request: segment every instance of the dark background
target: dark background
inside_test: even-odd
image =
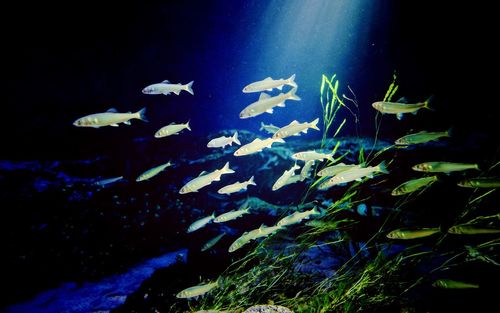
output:
[[[290,59],[290,70],[285,73],[269,73],[271,60],[252,59],[252,54],[259,51],[260,38],[255,35],[260,16],[269,3],[265,1],[171,1],[167,3],[104,5],[77,4],[72,7],[55,5],[16,5],[4,8],[2,22],[2,110],[3,120],[0,126],[3,159],[74,159],[108,155],[118,157],[125,154],[133,139],[150,136],[160,127],[171,122],[185,122],[190,119],[194,136],[204,136],[221,128],[246,128],[254,131],[258,130],[258,121],[239,120],[236,114],[255,97],[240,93],[243,86],[266,75],[287,77],[296,70],[300,96],[318,111],[321,73],[338,73],[341,80],[352,87],[360,101],[362,119],[361,130],[363,135],[372,136],[374,111],[369,104],[382,98],[395,70],[400,84],[400,95],[415,101],[422,101],[432,94],[436,96],[437,113],[424,120],[426,125],[420,125],[411,118],[404,127],[444,130],[452,126],[489,132],[495,130],[495,91],[493,82],[495,75],[493,21],[488,7],[461,4],[437,5],[432,1],[378,1],[372,7],[374,12],[359,12],[360,30],[366,33],[353,46],[343,64],[317,64],[318,60],[311,59],[307,68],[299,67]],[[113,106],[122,112],[137,110],[147,106],[150,124],[134,121],[132,127],[81,129],[71,126],[74,120],[85,115],[104,111]],[[164,80],[186,83],[194,79],[195,95],[148,96],[140,93],[143,86]],[[383,131],[391,140],[394,132],[404,129],[391,115],[384,122]],[[271,4],[285,11],[291,2],[275,1]],[[278,118],[276,114],[263,116],[269,123]],[[347,127],[343,135],[354,133],[354,127]],[[325,29],[321,36],[328,36],[329,29]],[[277,37],[284,34],[268,34]]]

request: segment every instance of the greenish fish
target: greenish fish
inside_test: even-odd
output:
[[[423,131],[416,133],[407,135],[400,138],[395,141],[396,146],[397,145],[409,145],[425,143],[437,140],[443,137],[449,137],[450,135],[450,131],[448,130],[449,131],[439,132],[431,132]]]
[[[396,196],[397,196],[413,192],[422,188],[430,186],[433,183],[438,180],[437,176],[429,176],[431,177],[427,177],[416,179],[411,180],[404,183],[395,188],[391,193],[391,195]]]
[[[224,232],[220,234],[213,238],[208,241],[202,246],[201,251],[205,251],[211,248],[221,240],[222,238],[226,233]]]
[[[396,114],[398,119],[401,120],[403,116],[403,114],[408,113],[416,114],[418,110],[424,108],[432,110],[429,106],[432,97],[424,102],[414,103],[390,102],[379,101],[372,104],[372,107],[377,110],[383,114]]]
[[[261,126],[259,130],[261,131],[265,131],[270,134],[275,134],[280,128],[272,124],[267,124],[267,125],[262,122],[261,121]]]
[[[219,281],[214,282],[206,284],[190,287],[183,290],[179,292],[176,296],[178,298],[190,298],[202,296],[218,286],[219,285]]]
[[[437,288],[452,289],[476,289],[480,287],[478,286],[480,285],[463,282],[446,279],[440,279],[435,281],[432,285],[432,286]]]
[[[157,175],[168,167],[172,166],[173,165],[170,161],[166,163],[158,166],[157,166],[146,171],[137,177],[136,181],[138,182],[146,180],[148,180],[153,177]]]
[[[444,162],[425,162],[413,166],[412,169],[416,171],[425,172],[439,172],[448,173],[456,171],[462,171],[471,169],[480,170],[477,164],[462,163]]]
[[[311,215],[319,215],[322,213],[315,207],[312,209],[307,211],[301,212],[294,212],[294,213],[283,218],[275,225],[280,226],[287,226],[299,223],[303,220],[305,219],[309,219]]]
[[[250,207],[248,207],[243,209],[242,209],[234,211],[235,210],[228,212],[224,213],[218,216],[213,220],[215,224],[216,223],[221,223],[236,219],[240,217],[245,214],[249,214],[250,212]]]
[[[439,228],[422,228],[418,229],[397,229],[392,231],[385,236],[390,239],[399,239],[403,240],[414,239],[422,238],[430,236],[440,232]]]
[[[491,178],[484,177],[486,178],[472,178],[463,180],[458,183],[458,186],[462,187],[475,188],[496,188],[500,187],[500,178]]]
[[[327,176],[333,176],[341,172],[349,170],[355,167],[361,167],[358,165],[347,165],[343,163],[338,163],[340,164],[333,165],[325,168],[321,170],[316,175],[322,177]]]
[[[300,175],[301,180],[305,180],[306,178],[310,177],[310,171],[315,162],[315,160],[309,160],[308,162],[307,160],[301,170]]]
[[[463,224],[461,225],[457,225],[453,226],[448,229],[448,233],[453,234],[471,235],[482,234],[496,234],[500,233],[500,229],[490,228],[486,228],[474,226],[472,225]]]

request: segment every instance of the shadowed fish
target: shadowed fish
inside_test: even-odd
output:
[[[440,279],[435,281],[432,285],[433,287],[447,289],[476,289],[480,287],[478,286],[480,285],[463,282],[446,279]]]
[[[219,281],[187,288],[179,292],[176,296],[178,298],[190,298],[202,296],[218,286],[219,285]]]
[[[431,177],[427,177],[416,179],[411,180],[404,183],[395,188],[391,193],[391,195],[396,196],[397,196],[413,192],[422,188],[430,186],[430,185],[438,180],[437,176],[429,176]]]
[[[220,234],[213,238],[208,241],[202,246],[201,251],[205,251],[211,248],[221,240],[222,238],[226,233],[224,232]]]
[[[407,135],[400,138],[395,141],[396,146],[397,145],[409,145],[425,143],[437,140],[443,137],[450,137],[450,130],[442,132],[429,132],[423,131],[416,133]]]
[[[422,228],[418,229],[397,229],[392,231],[385,236],[390,239],[398,239],[402,240],[415,239],[427,237],[435,234],[440,232],[439,228]]]
[[[240,217],[245,214],[249,214],[250,212],[250,207],[248,207],[243,209],[242,209],[234,211],[235,210],[228,212],[224,213],[218,216],[213,220],[215,224],[216,223],[222,223],[239,218]]]
[[[138,182],[142,181],[147,180],[157,175],[168,167],[172,166],[173,165],[170,161],[166,163],[150,169],[146,171],[137,177],[136,181]]]
[[[457,185],[461,187],[476,188],[496,188],[500,187],[500,178],[492,177],[479,177],[477,178],[473,178],[467,179],[460,181]]]
[[[498,234],[500,233],[500,229],[492,228],[488,228],[480,227],[472,225],[463,224],[461,225],[457,225],[453,226],[448,229],[448,233],[453,234],[466,235],[487,234]]]
[[[462,171],[471,169],[480,170],[477,164],[458,163],[446,162],[424,162],[426,163],[421,163],[413,166],[412,169],[416,171],[425,172],[439,172],[448,173],[456,171]]]

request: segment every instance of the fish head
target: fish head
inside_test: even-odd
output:
[[[153,86],[149,86],[145,87],[142,91],[143,94],[152,94],[156,92],[156,88]]]
[[[250,85],[248,85],[244,87],[242,91],[244,93],[249,93],[254,92],[254,88]]]
[[[453,226],[449,228],[447,232],[451,234],[460,234],[459,227],[457,226]]]
[[[299,152],[299,153],[292,154],[292,158],[295,159],[300,160],[303,155],[303,154]]]
[[[400,138],[396,140],[395,143],[397,145],[407,145],[409,144],[406,139],[402,138]]]
[[[413,170],[423,172],[428,172],[432,170],[432,164],[428,163],[419,163],[421,164],[414,165],[412,168]]]
[[[242,156],[247,154],[248,153],[248,149],[245,147],[243,147],[238,149],[234,152],[234,156]]]
[[[399,230],[395,230],[393,231],[392,231],[386,235],[387,238],[392,239],[401,239],[403,237],[401,232]]]
[[[184,291],[179,292],[176,296],[178,298],[188,298],[188,292]]]
[[[372,103],[372,107],[377,110],[380,111],[383,109],[383,102],[379,101],[377,102]]]
[[[433,287],[440,288],[446,288],[447,286],[446,282],[443,280],[439,280],[435,281],[432,285]]]
[[[477,183],[473,181],[469,180],[463,180],[457,183],[457,185],[461,187],[476,187]]]
[[[76,120],[73,124],[74,126],[81,127],[86,127],[96,125],[98,122],[97,118],[84,117]]]
[[[191,192],[190,188],[186,186],[184,186],[179,190],[179,194],[185,194]]]
[[[253,109],[245,109],[240,112],[239,117],[242,119],[244,119],[252,117],[255,110]]]

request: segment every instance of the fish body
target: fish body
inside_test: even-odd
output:
[[[172,93],[179,95],[182,90],[186,91],[193,95],[195,94],[192,89],[192,85],[195,81],[192,81],[184,85],[180,84],[181,83],[175,84],[171,84],[168,80],[164,80],[163,82],[155,84],[150,85],[146,87],[142,90],[142,93],[152,95],[161,94],[168,95]]]
[[[215,217],[215,211],[212,215],[205,217],[202,218],[194,222],[189,226],[187,231],[188,233],[193,232],[204,227],[213,221]]]
[[[228,252],[232,253],[233,252],[239,249],[248,243],[255,238],[253,235],[248,232],[245,232],[244,234],[239,237],[232,243],[228,249]]]
[[[239,115],[241,119],[244,119],[260,115],[261,114],[266,113],[273,114],[273,107],[285,107],[285,100],[294,100],[298,101],[302,99],[295,95],[297,88],[293,88],[292,90],[285,94],[281,93],[279,95],[272,97],[265,93],[261,93],[259,100],[249,105],[241,111],[240,115]]]
[[[326,153],[321,153],[314,151],[301,151],[303,152],[299,152],[292,155],[292,158],[296,160],[308,161],[321,160],[327,159],[334,162],[333,153],[328,154]]]
[[[247,208],[239,210],[227,212],[222,214],[218,216],[214,219],[214,223],[222,223],[239,218],[240,217],[245,214],[249,214],[250,209],[248,206]]]
[[[268,77],[263,80],[252,83],[248,85],[243,88],[243,93],[248,93],[259,92],[267,90],[267,91],[271,91],[275,88],[282,90],[283,85],[288,85],[294,88],[297,88],[297,84],[294,82],[295,74],[287,79],[280,79],[274,80],[270,77]]]
[[[361,167],[358,165],[347,165],[343,163],[338,163],[340,164],[330,166],[323,169],[318,172],[317,175],[321,177],[329,176],[333,176],[341,172],[346,171],[352,169],[356,167]]]
[[[297,164],[294,164],[289,170],[285,170],[283,174],[279,177],[272,187],[272,190],[275,191],[281,188],[286,185],[287,181],[294,175],[296,170],[300,168]]]
[[[397,229],[392,231],[385,236],[390,239],[399,239],[401,240],[416,239],[430,236],[440,232],[439,228],[422,228],[420,229]]]
[[[429,106],[431,99],[430,98],[424,102],[409,104],[410,103],[393,102],[389,102],[379,101],[372,104],[372,107],[377,110],[383,114],[396,114],[398,119],[402,119],[404,113],[409,113],[416,114],[417,111],[423,108],[427,109],[432,110]]]
[[[251,241],[263,237],[265,237],[273,233],[282,228],[282,226],[274,226],[268,227],[264,225],[261,225],[260,227],[251,231],[247,232],[246,232],[237,239],[232,243],[228,250],[229,252],[233,252],[239,249]]]
[[[298,175],[294,175],[289,178],[286,182],[284,186],[296,183],[297,182],[302,181],[304,180],[300,174]]]
[[[211,184],[212,182],[216,181],[220,181],[220,179],[223,174],[227,174],[234,173],[234,170],[229,168],[229,162],[227,162],[222,169],[218,169],[209,173],[204,174],[203,172],[197,177],[193,179],[187,183],[180,189],[179,193],[184,194],[192,192],[196,192],[200,189]]]
[[[192,130],[191,129],[189,125],[189,120],[187,123],[183,124],[172,124],[165,126],[161,128],[155,133],[154,137],[156,138],[160,138],[172,135],[178,135],[178,133],[187,128],[190,132]]]
[[[109,109],[107,112],[88,115],[78,119],[73,123],[74,126],[81,127],[88,127],[97,128],[105,126],[109,126],[118,127],[120,122],[130,126],[130,119],[139,119],[146,122],[148,121],[145,116],[146,108],[144,108],[134,113],[129,112],[127,113],[119,113],[114,109]]]
[[[424,162],[426,163],[421,163],[413,166],[412,169],[416,171],[425,172],[439,172],[448,173],[456,171],[462,171],[471,169],[480,170],[477,164],[458,163],[446,162]]]
[[[264,148],[269,148],[273,145],[272,144],[277,142],[282,143],[286,142],[283,139],[279,138],[268,138],[263,140],[258,138],[247,144],[242,146],[237,150],[234,153],[235,156],[242,156],[252,154],[257,152],[261,152]]]
[[[190,287],[183,290],[176,295],[177,298],[191,298],[201,296],[207,293],[218,286],[218,281],[214,282],[202,285]]]
[[[248,181],[240,182],[239,181],[235,183],[226,186],[219,189],[218,192],[220,194],[229,194],[238,192],[243,190],[247,190],[248,185],[256,185],[254,181],[254,176],[252,176]]]
[[[373,177],[373,174],[380,172],[385,174],[389,173],[387,169],[384,160],[378,166],[362,167],[358,166],[345,171],[343,171],[330,178],[324,182],[317,187],[321,190],[327,189],[333,186],[343,183],[347,183],[353,181],[359,181],[365,177]]]
[[[96,185],[101,186],[99,187],[104,187],[109,184],[111,184],[115,182],[119,181],[123,179],[123,176],[121,176],[117,177],[111,178],[100,180],[94,183]]]
[[[475,188],[496,188],[500,187],[500,178],[485,177],[483,178],[472,178],[463,180],[458,183],[458,186],[462,187]]]
[[[310,161],[306,161],[300,172],[300,178],[302,181],[309,177],[310,177],[310,171],[315,162],[315,160],[308,160]]]
[[[463,225],[459,225],[453,226],[448,229],[448,233],[453,234],[471,235],[482,234],[496,234],[500,233],[500,229],[479,227],[471,225],[461,224]]]
[[[275,134],[280,128],[274,125],[270,124],[267,125],[262,122],[261,121],[261,126],[259,130],[261,131],[265,131],[270,134]]]
[[[434,287],[448,289],[476,289],[480,287],[478,286],[480,285],[463,282],[446,279],[440,279],[435,281],[432,285]]]
[[[303,220],[305,219],[309,219],[311,215],[316,215],[321,214],[315,206],[313,209],[307,211],[301,212],[296,212],[292,214],[285,217],[278,221],[277,226],[287,226],[299,223]]]
[[[391,193],[391,195],[396,196],[402,195],[413,192],[422,188],[430,186],[430,185],[438,180],[438,176],[429,176],[431,177],[427,177],[416,179],[411,180],[404,183],[395,188]]]
[[[449,131],[439,132],[430,132],[422,131],[417,133],[407,135],[400,138],[395,141],[396,146],[397,145],[409,145],[425,143],[437,140],[443,137],[448,137],[450,136]]]
[[[266,237],[283,228],[283,227],[279,225],[274,225],[276,226],[264,227],[266,226],[259,228],[259,232],[257,234],[255,239]]]
[[[170,161],[166,163],[158,166],[157,166],[146,171],[137,177],[136,181],[138,182],[142,181],[147,180],[157,175],[168,167],[172,166],[173,165]]]
[[[273,138],[285,138],[296,135],[300,135],[301,132],[306,133],[309,128],[314,129],[319,131],[320,130],[317,126],[318,121],[319,123],[319,118],[317,118],[311,122],[307,122],[301,123],[295,120],[293,121],[289,124],[288,125],[281,128],[274,133]]]
[[[208,241],[202,246],[201,251],[205,251],[211,248],[221,240],[222,238],[226,233],[224,232],[220,234],[213,238]]]
[[[232,146],[233,142],[237,144],[237,145],[241,145],[241,143],[238,139],[238,132],[236,132],[230,137],[223,136],[216,138],[215,138],[209,141],[207,145],[208,148],[223,148],[227,145]]]

